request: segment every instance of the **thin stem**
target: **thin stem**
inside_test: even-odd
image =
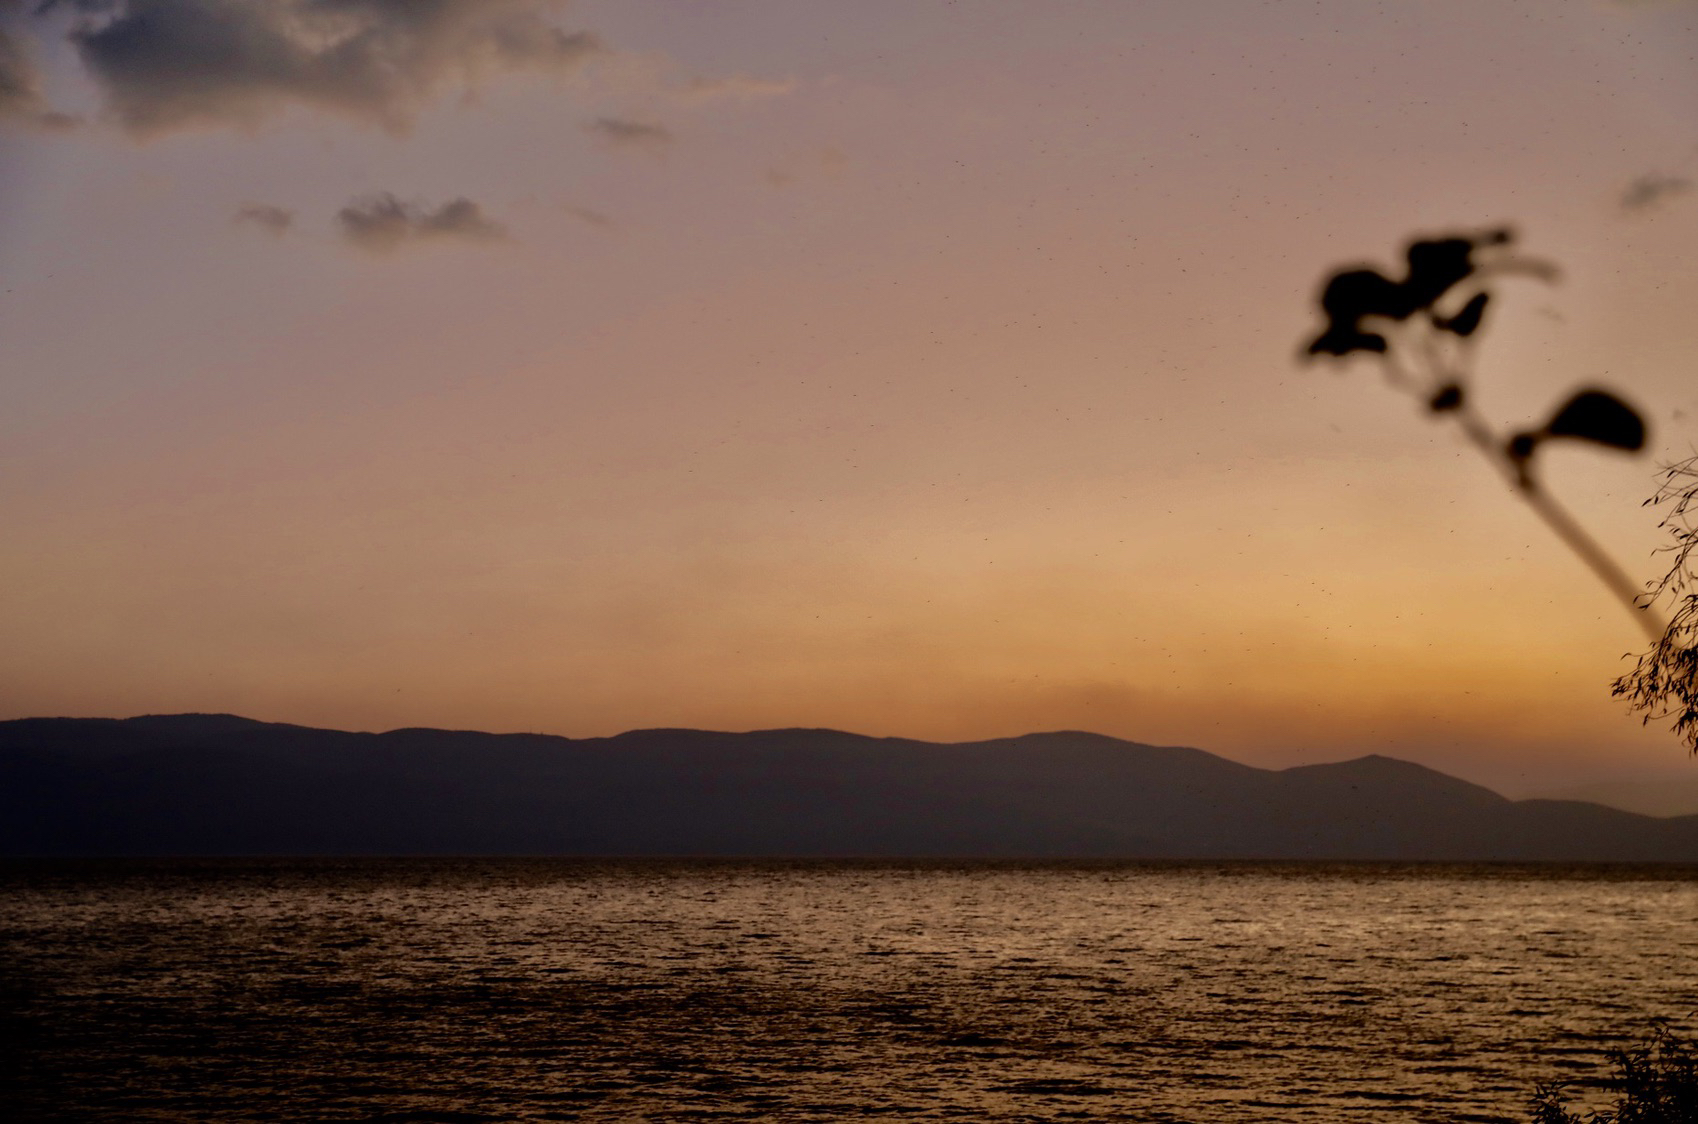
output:
[[[1650,639],[1655,642],[1662,638],[1667,624],[1641,598],[1642,591],[1627,574],[1537,481],[1529,479],[1518,488],[1528,504],[1577,555],[1581,558],[1628,609]]]
[[[1519,488],[1521,484],[1521,475],[1508,459],[1500,448],[1498,438],[1490,427],[1465,400],[1454,412],[1458,424],[1469,439],[1496,468],[1503,472],[1511,485]]]
[[[1489,426],[1472,408],[1465,404],[1454,412],[1458,423],[1467,437],[1504,474],[1511,485],[1564,543],[1582,560],[1629,611],[1653,643],[1663,636],[1667,626],[1641,597],[1643,590],[1554,498],[1521,466],[1512,461],[1499,446],[1498,439]]]

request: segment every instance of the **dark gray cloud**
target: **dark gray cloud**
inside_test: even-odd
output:
[[[601,49],[592,34],[565,32],[547,18],[560,5],[549,0],[59,0],[54,4],[79,13],[69,36],[102,92],[107,109],[124,129],[143,137],[185,128],[211,126],[251,127],[291,105],[338,113],[404,132],[420,111],[446,89],[474,90],[490,78],[510,72],[566,73]]]
[[[614,145],[652,147],[663,146],[673,141],[673,134],[661,124],[604,116],[596,119],[585,126],[590,133]]]
[[[241,204],[234,215],[232,221],[240,225],[250,225],[274,236],[281,236],[291,229],[295,217],[293,211],[273,204],[252,202]]]
[[[1658,205],[1671,197],[1688,193],[1694,190],[1695,185],[1692,179],[1682,176],[1659,173],[1647,173],[1634,180],[1624,191],[1620,201],[1622,207],[1629,211],[1639,211]]]
[[[342,236],[352,246],[371,253],[388,253],[418,242],[446,240],[492,241],[506,238],[505,228],[485,215],[478,204],[464,197],[454,199],[433,210],[401,200],[388,192],[357,199],[337,213],[337,222]]]

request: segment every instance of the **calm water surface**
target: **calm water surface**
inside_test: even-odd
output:
[[[400,861],[81,864],[0,866],[0,1029],[11,1119],[144,1121],[835,1120],[866,1119],[1226,1121],[1520,1120],[1535,1081],[1602,1076],[1602,1051],[1658,1015],[1690,1028],[1698,1002],[1698,871],[1672,869],[1215,865],[878,865]]]

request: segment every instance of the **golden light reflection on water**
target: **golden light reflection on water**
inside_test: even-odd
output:
[[[22,1106],[92,1119],[109,1113],[348,1120],[401,1111],[452,1120],[795,1119],[935,1115],[1039,1121],[1088,1118],[1329,1123],[1358,1117],[1365,1106],[1397,1106],[1418,1120],[1519,1119],[1535,1082],[1600,1076],[1603,1050],[1660,1016],[1689,1021],[1698,1005],[1698,883],[1682,868],[1217,864],[1166,865],[819,864],[247,860],[228,862],[40,866],[7,870],[3,942],[21,1014],[40,1032],[23,1039]]]

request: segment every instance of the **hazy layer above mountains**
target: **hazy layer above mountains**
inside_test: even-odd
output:
[[[596,740],[415,729],[366,734],[262,723],[225,715],[178,715],[125,719],[31,719],[0,723],[0,854],[470,854],[1367,859],[1698,861],[1698,817],[1655,819],[1580,801],[1517,800],[1412,763],[1378,757],[1275,771],[1239,764],[1196,749],[1148,746],[1087,733],[1061,732],[969,743],[942,744],[803,729],[731,733],[649,729]]]

